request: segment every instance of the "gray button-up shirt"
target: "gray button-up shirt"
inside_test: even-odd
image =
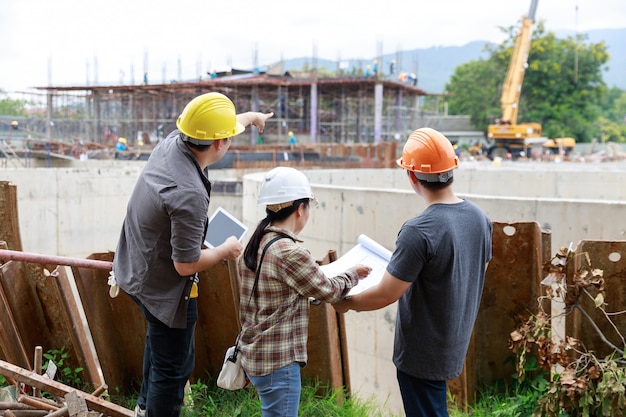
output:
[[[199,258],[206,228],[211,185],[207,176],[209,171],[201,169],[195,157],[179,137],[176,130],[155,147],[144,169],[138,179],[129,202],[114,260],[113,268],[118,285],[127,293],[135,297],[147,308],[149,312],[169,327],[184,328],[186,324],[186,312],[193,277],[181,277],[175,269],[174,262],[196,262]]]

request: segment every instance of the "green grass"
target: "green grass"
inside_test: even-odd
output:
[[[202,416],[221,417],[261,417],[259,398],[254,387],[250,386],[244,389],[235,391],[224,390],[211,383],[207,384],[201,381],[191,385],[191,393],[187,398],[187,404],[184,408],[182,417],[198,417]],[[322,389],[319,384],[315,384],[310,381],[303,381],[299,413],[299,417],[400,417],[389,412],[377,404],[374,398],[362,399],[355,396],[345,399],[345,393],[340,389],[334,390]]]
[[[459,409],[450,398],[449,413],[451,417],[530,417],[537,406],[537,401],[545,387],[539,379],[522,386],[513,386],[503,390],[496,387],[489,387],[480,393],[474,404],[467,407],[467,411]],[[384,405],[380,405],[374,397],[363,399],[355,395],[345,400],[344,393],[340,390],[324,390],[309,381],[304,381],[303,385],[298,417],[397,417],[401,415],[391,413]],[[191,399],[193,404],[185,407],[181,417],[213,416],[218,417],[261,417],[260,404],[255,389],[251,386],[245,389],[236,391],[227,391],[214,386],[209,386],[202,382],[198,382],[192,385]]]
[[[490,386],[481,388],[473,404],[468,406],[468,413],[460,410],[454,406],[450,407],[450,417],[457,417],[528,417],[533,416],[534,412],[538,405],[538,399],[548,391],[548,373],[541,370],[533,356],[526,364],[527,378],[520,382],[514,377],[507,383],[501,381]]]
[[[468,413],[453,407],[450,408],[450,417],[464,417],[468,416],[477,417],[530,417],[537,406],[537,401],[539,397],[536,392],[527,391],[512,395],[508,393],[485,392],[478,398],[477,402],[468,407]]]
[[[497,386],[487,387],[479,393],[474,404],[463,410],[454,405],[454,399],[450,398],[449,413],[451,417],[530,417],[537,406],[537,401],[547,387],[541,373],[532,380],[502,388]],[[206,381],[199,380],[191,386],[191,392],[186,396],[185,403],[181,417],[261,417],[259,398],[253,386],[241,390],[231,391],[220,389],[209,376]],[[341,389],[333,390],[324,389],[318,384],[305,380],[302,385],[302,391],[298,417],[400,417],[400,415],[391,413],[386,407],[378,402],[375,397],[360,398],[357,394],[347,398]],[[120,395],[113,390],[109,390],[109,400],[131,410],[135,407],[137,393],[130,395]],[[7,384],[0,375],[0,387]]]

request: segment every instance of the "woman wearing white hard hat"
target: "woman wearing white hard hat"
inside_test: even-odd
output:
[[[240,307],[242,330],[239,343],[243,354],[242,362],[245,372],[259,393],[263,417],[286,416],[297,416],[301,389],[300,368],[307,363],[307,345],[310,298],[329,303],[340,301],[359,280],[367,276],[372,269],[364,265],[356,265],[336,277],[329,278],[323,273],[309,251],[300,245],[297,236],[304,228],[309,218],[311,205],[317,204],[308,180],[303,173],[293,168],[279,167],[267,172],[262,184],[257,204],[266,206],[266,217],[260,221],[239,262],[241,282]]]

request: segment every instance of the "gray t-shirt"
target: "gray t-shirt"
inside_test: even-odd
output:
[[[119,286],[127,293],[137,298],[151,314],[170,327],[181,328],[186,327],[186,313],[193,277],[181,277],[175,269],[173,261],[182,262],[194,262],[199,260],[206,227],[211,185],[207,176],[209,171],[201,169],[195,157],[178,136],[177,129],[156,146],[138,179],[128,204],[127,211],[115,255],[113,269]]]
[[[483,290],[485,265],[492,257],[492,224],[482,210],[468,200],[453,204],[434,204],[426,208],[420,215],[405,222],[398,235],[396,247],[386,271],[399,279],[413,283],[398,301],[394,346],[393,362],[399,370],[417,378],[440,381],[454,378],[461,373]]]

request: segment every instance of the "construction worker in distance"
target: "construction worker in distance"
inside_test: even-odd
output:
[[[398,301],[395,331],[393,361],[397,369],[397,376],[406,417],[435,417],[448,416],[446,380],[460,376],[481,299],[486,268],[492,256],[492,223],[483,211],[472,202],[457,197],[452,189],[453,171],[460,163],[449,140],[437,130],[423,127],[412,132],[407,139],[398,165],[405,170],[414,192],[423,198],[427,206],[422,213],[404,222],[397,236],[395,249],[380,283],[333,305],[338,312],[376,310]]]
[[[126,151],[127,149],[127,142],[126,138],[122,137],[119,137],[117,141],[115,147],[115,159],[118,159],[120,155],[120,152]]]
[[[115,146],[116,151],[120,152],[121,151],[125,151],[127,148],[127,139],[123,137],[119,137],[117,142]]]
[[[297,140],[292,130],[288,132],[290,148],[293,149],[297,143]]]
[[[208,166],[222,159],[229,148],[232,138],[242,133],[247,125],[254,124],[262,133],[266,121],[274,113],[249,112],[238,114],[232,101],[223,94],[212,92],[197,96],[186,105],[176,123],[177,128],[155,146],[137,182],[130,198],[114,258],[112,275],[109,280],[111,296],[116,296],[119,286],[138,304],[148,323],[143,365],[143,378],[135,412],[135,416],[162,417],[179,417],[184,396],[184,388],[194,368],[194,332],[197,316],[198,273],[224,259],[234,260],[241,255],[243,247],[234,236],[215,248],[203,247],[208,218],[211,184],[208,178]]]
[[[358,264],[351,267],[334,277],[327,277],[309,251],[300,245],[300,241],[297,237],[307,224],[312,206],[317,204],[307,177],[302,172],[290,167],[277,167],[266,173],[259,192],[258,205],[264,205],[266,216],[258,224],[244,251],[244,256],[239,259],[240,283],[240,317],[242,329],[239,338],[243,369],[260,396],[262,417],[297,417],[301,390],[301,379],[300,368],[306,365],[308,359],[307,346],[310,305],[310,297],[322,302],[332,303],[339,301],[362,279],[368,276],[371,270],[369,266]]]

